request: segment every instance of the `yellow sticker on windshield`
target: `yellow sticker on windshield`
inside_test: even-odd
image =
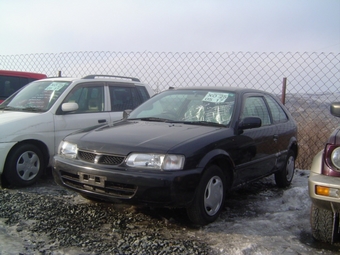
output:
[[[60,90],[66,85],[69,84],[67,83],[61,82],[63,83],[57,82],[52,82],[45,90],[59,91]]]
[[[202,101],[209,102],[218,103],[222,103],[226,101],[228,97],[228,94],[226,93],[212,92],[208,92],[206,96],[204,97]]]

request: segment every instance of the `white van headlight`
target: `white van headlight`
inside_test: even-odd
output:
[[[77,155],[77,145],[75,144],[70,143],[66,141],[62,141],[59,146],[58,150],[58,154],[66,158],[75,159]]]
[[[128,156],[126,160],[126,164],[131,167],[146,168],[153,169],[166,170],[164,171],[175,170],[182,170],[184,165],[185,158],[183,155],[167,154],[162,154],[142,153],[133,153]]]

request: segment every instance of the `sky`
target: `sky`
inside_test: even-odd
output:
[[[180,0],[29,0],[0,0],[0,55],[89,51],[140,52],[296,52],[329,52],[340,53],[340,0]]]

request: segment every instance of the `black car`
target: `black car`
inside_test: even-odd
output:
[[[153,97],[132,111],[128,116],[117,122],[91,129],[83,130],[68,136],[61,142],[55,161],[53,173],[57,183],[78,192],[86,198],[152,206],[185,207],[190,220],[196,224],[203,225],[215,221],[223,207],[226,192],[238,186],[275,173],[276,184],[281,187],[289,186],[294,175],[295,161],[298,153],[297,134],[297,126],[292,117],[282,104],[271,94],[259,90],[224,87],[189,87],[167,90]]]

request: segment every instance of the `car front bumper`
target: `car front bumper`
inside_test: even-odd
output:
[[[8,154],[11,149],[16,143],[17,142],[8,142],[4,143],[0,143],[0,175],[2,174],[5,166],[5,162]]]
[[[340,212],[340,178],[336,177],[321,175],[323,174],[318,174],[311,172],[310,175],[308,182],[309,194],[312,201],[315,205],[321,208],[335,212]],[[329,196],[323,195],[318,195],[316,192],[317,186],[319,186],[332,189],[333,191],[333,195],[327,195]]]
[[[193,199],[196,188],[199,182],[202,169],[198,168],[197,169],[176,171],[145,170],[136,168],[108,167],[97,164],[89,164],[85,162],[66,159],[59,156],[55,156],[54,161],[53,175],[56,182],[60,185],[76,191],[87,197],[99,199],[113,202],[117,202],[137,204],[146,204],[152,206],[184,207],[190,204]]]

